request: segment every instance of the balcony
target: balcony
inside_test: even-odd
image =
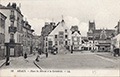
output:
[[[10,15],[10,21],[13,22],[15,21],[15,15]]]
[[[17,30],[17,28],[15,27],[10,26],[9,29],[9,34],[11,32],[15,33]]]

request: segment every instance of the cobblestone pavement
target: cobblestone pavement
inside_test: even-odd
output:
[[[10,65],[6,66],[5,64],[2,68],[3,69],[19,69],[17,68],[22,69],[30,69],[31,68],[38,69],[34,64],[33,62],[35,59],[37,55],[30,55],[30,57],[29,55],[27,59],[23,59],[25,58],[23,56],[19,57],[10,57]]]
[[[116,60],[112,59],[108,60],[110,59],[104,58],[99,56],[94,53],[88,52],[90,51],[84,51],[86,52],[82,51],[84,52],[74,52],[73,54],[69,53],[65,54],[51,55],[47,58],[44,58],[39,61],[41,62],[38,62],[38,63],[42,69],[117,69],[119,68],[119,64],[120,63],[116,62]]]
[[[55,55],[49,54],[47,59],[45,55],[46,54],[40,55],[40,61],[36,63],[41,67],[39,68],[46,69],[118,69],[119,67],[120,62],[119,64],[120,59],[119,59],[120,57],[114,57],[109,54],[111,53],[92,53],[88,51],[84,51],[80,52],[74,52],[72,55],[69,51],[67,54],[65,53]],[[19,68],[29,69],[31,68],[38,69],[33,62],[35,59],[37,55],[32,55],[28,56],[27,60],[26,60],[22,57],[24,56],[11,58],[10,57],[11,61],[9,66],[5,66],[5,65],[1,68],[3,69],[7,69],[16,68],[17,70],[17,68],[21,69]]]

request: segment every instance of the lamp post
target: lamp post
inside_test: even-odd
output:
[[[10,53],[10,48],[14,48],[15,42],[14,38],[14,34],[15,34],[17,30],[15,26],[14,28],[14,23],[15,19],[14,10],[11,10],[10,21],[11,23],[9,27],[10,38],[9,43],[5,43],[6,47],[6,65],[9,65],[9,61]]]

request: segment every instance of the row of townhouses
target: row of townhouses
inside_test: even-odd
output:
[[[53,46],[57,46],[59,53],[61,49],[76,50],[78,51],[79,49],[80,51],[83,50],[97,51],[108,52],[113,51],[111,50],[112,48],[111,49],[112,42],[112,38],[113,38],[117,39],[119,36],[118,34],[115,38],[114,36],[116,35],[116,30],[114,29],[104,29],[106,28],[100,29],[96,29],[95,21],[89,21],[89,28],[87,34],[87,36],[85,37],[82,36],[78,28],[78,26],[75,26],[77,25],[71,27],[71,29],[68,29],[66,24],[64,20],[61,20],[63,21],[57,23],[57,25],[55,22],[45,23],[45,25],[42,29],[41,35],[42,39],[42,43],[41,44],[44,52],[50,52]],[[119,26],[119,23],[118,24]]]
[[[41,45],[44,47],[42,47],[44,52],[50,52],[53,46],[56,46],[59,52],[59,53],[63,51],[63,50],[65,51],[73,49],[74,50],[81,50],[82,48],[82,43],[81,39],[82,41],[81,37],[82,37],[80,32],[78,28],[78,26],[75,26],[77,25],[71,27],[71,29],[68,28],[64,20],[63,18],[62,21],[58,22],[57,24],[54,22],[46,22],[44,27],[42,28],[41,35],[42,39],[43,37]]]
[[[33,36],[34,36],[33,34],[34,30],[32,29],[30,23],[29,25],[28,21],[24,20],[24,18],[23,14],[22,14],[20,9],[16,4],[17,3],[10,3],[6,6],[0,5],[0,58],[4,58],[6,54],[6,44],[10,42],[10,40],[13,36],[11,35],[10,34],[10,25],[12,24],[12,26],[16,27],[13,29],[12,30],[17,32],[13,33],[14,34],[14,41],[15,43],[11,46],[9,47],[11,48],[8,48],[10,52],[10,56],[20,56],[24,54],[26,52],[27,54],[31,54],[32,53],[33,45],[33,38],[34,40]],[[14,23],[10,23],[12,22],[10,21],[14,21]]]
[[[105,28],[101,29],[96,29],[95,22],[93,21],[89,21],[89,28],[87,33],[88,41],[89,39],[88,43],[89,45],[87,49],[90,50],[103,51],[111,51],[111,39],[115,34],[115,30],[113,29],[103,29]]]

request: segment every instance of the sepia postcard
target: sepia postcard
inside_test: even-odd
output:
[[[0,77],[120,77],[120,0],[0,0]]]

